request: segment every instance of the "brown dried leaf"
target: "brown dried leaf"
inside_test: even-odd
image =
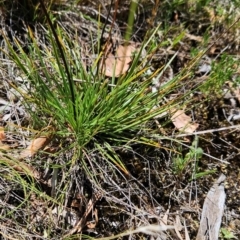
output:
[[[106,59],[104,60],[102,64],[103,72],[106,76],[111,77],[115,76],[118,77],[123,74],[126,73],[130,66],[131,60],[132,62],[132,56],[131,58],[132,53],[136,50],[136,48],[134,44],[127,46],[123,46],[121,45],[117,48],[116,53],[116,57],[111,53],[108,54]]]
[[[36,179],[40,179],[41,175],[36,169],[25,163],[22,162],[17,165],[13,165],[13,168],[17,171],[21,173],[23,173],[30,176],[34,177]]]
[[[175,111],[171,118],[172,121],[175,127],[180,131],[186,133],[192,133],[198,128],[199,124],[195,123],[191,123],[191,118],[185,114],[183,110],[178,110],[176,111]]]
[[[3,139],[4,141],[6,136],[5,135],[4,128],[3,127],[0,127],[0,150],[9,150],[10,148],[10,146],[2,143]]]
[[[202,42],[203,41],[203,37],[190,34],[186,33],[185,36],[191,40],[197,41],[198,42]]]
[[[5,144],[2,144],[0,140],[0,150],[5,150],[5,151],[10,149],[10,146]]]
[[[125,73],[129,69],[129,65],[127,64],[124,65],[122,62],[117,59],[115,59],[114,55],[110,53],[104,62],[103,70],[104,74],[108,77],[112,77],[114,76],[119,77],[120,75]]]
[[[117,48],[116,52],[116,56],[118,57],[120,61],[124,62],[124,64],[128,64],[131,63],[132,59],[132,53],[137,50],[136,49],[135,45],[132,44],[132,45],[125,46],[121,45]]]
[[[90,229],[94,229],[96,226],[98,222],[98,212],[96,208],[93,212],[94,217],[95,215],[95,220],[93,221],[87,221],[86,226]]]
[[[88,229],[89,228],[90,229],[94,229],[96,226],[96,222],[94,221],[87,221],[86,225]]]
[[[22,158],[30,157],[34,156],[37,152],[37,151],[41,149],[46,145],[48,141],[48,137],[44,136],[40,137],[36,139],[32,140],[32,141],[29,146],[20,153],[20,155],[19,159],[24,159]]]
[[[0,141],[1,141],[5,139],[5,135],[4,128],[2,127],[0,127]]]
[[[19,172],[20,173],[30,176],[34,177],[36,179],[40,179],[41,175],[36,169],[25,163],[16,159],[12,158],[7,155],[3,156],[5,155],[0,155],[2,160],[10,166],[15,170]],[[1,151],[0,153],[1,154]]]

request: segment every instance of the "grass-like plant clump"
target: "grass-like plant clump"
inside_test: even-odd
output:
[[[219,173],[219,168],[228,161],[220,158],[217,151],[211,152],[224,137],[213,138],[206,134],[213,133],[212,128],[228,127],[228,123],[234,124],[238,114],[221,112],[227,102],[232,102],[234,97],[239,101],[239,96],[234,89],[238,87],[239,71],[237,56],[230,56],[226,49],[219,51],[219,43],[224,36],[232,33],[238,23],[237,14],[227,15],[222,4],[213,12],[215,1],[175,1],[171,4],[167,1],[151,3],[143,1],[101,3],[97,8],[91,1],[63,3],[41,1],[39,2],[26,1],[23,6],[34,14],[20,24],[24,30],[24,35],[14,34],[2,29],[2,57],[9,60],[8,67],[0,66],[8,73],[11,65],[16,73],[15,80],[3,82],[9,102],[1,111],[1,120],[5,128],[0,128],[1,163],[3,170],[0,183],[9,196],[1,200],[2,215],[0,221],[11,222],[4,230],[0,230],[3,238],[34,239],[69,239],[75,237],[98,238],[112,235],[123,238],[131,233],[139,237],[157,234],[162,239],[170,239],[190,232],[191,237],[196,236],[197,225],[191,230],[176,228],[177,217],[163,217],[161,212],[169,208],[189,203],[198,205],[197,190],[192,185],[206,186],[206,182]],[[9,13],[13,6],[2,1],[0,7]],[[141,12],[144,7],[148,16],[142,29],[137,16],[142,21],[146,16]],[[194,225],[198,220],[194,213],[189,221]],[[237,46],[235,39],[228,44],[233,48]],[[201,23],[196,29],[195,14]],[[215,103],[222,97],[223,106]],[[216,36],[211,36],[210,29],[217,32]],[[8,15],[5,22],[15,19]],[[20,2],[13,1],[14,6],[19,6]],[[219,34],[219,28],[223,28],[224,32]],[[127,5],[127,15],[123,16]],[[82,21],[80,29],[77,21]],[[135,230],[130,230],[135,223]],[[237,109],[237,103],[232,108]],[[11,141],[15,143],[9,147]]]

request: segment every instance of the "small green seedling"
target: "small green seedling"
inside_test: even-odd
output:
[[[178,156],[173,159],[173,170],[175,174],[181,177],[182,176],[186,173],[187,170],[191,169],[192,173],[193,172],[192,176],[190,180],[191,180],[210,174],[214,172],[213,170],[209,171],[201,172],[198,171],[198,163],[201,158],[203,154],[203,152],[202,148],[198,147],[198,137],[196,136],[192,144],[189,148],[189,152],[185,154],[185,156],[181,155],[183,154],[178,154]]]
[[[225,239],[237,239],[237,237],[235,237],[233,233],[226,228],[221,228],[220,232],[221,231],[222,238]]]

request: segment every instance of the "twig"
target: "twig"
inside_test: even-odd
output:
[[[171,136],[172,137],[176,137],[176,138],[180,137],[184,137],[194,135],[199,135],[209,133],[217,132],[231,129],[235,129],[239,128],[240,131],[240,124],[238,125],[231,126],[227,127],[224,127],[216,129],[205,130],[203,131],[196,132],[184,134],[182,134]]]
[[[86,210],[84,214],[80,220],[78,222],[68,233],[64,235],[64,238],[68,237],[72,235],[77,232],[78,232],[78,233],[82,231],[83,227],[85,226],[87,217],[93,208],[96,203],[101,197],[102,196],[100,192],[99,192],[95,194],[94,194],[92,198],[93,199],[90,199],[87,205],[87,206]]]

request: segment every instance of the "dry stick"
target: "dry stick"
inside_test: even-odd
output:
[[[216,132],[221,131],[232,129],[237,129],[238,127],[240,131],[240,124],[238,125],[231,126],[227,127],[224,127],[216,129],[213,129],[201,131],[191,133],[183,134],[175,135],[170,137],[176,137],[176,138],[180,137],[184,137],[188,136],[197,135],[203,134]]]
[[[97,238],[94,240],[110,240],[118,238],[121,238],[125,236],[134,234],[139,233],[143,233],[147,235],[153,236],[157,236],[159,234],[164,231],[171,230],[175,229],[175,226],[169,225],[162,225],[149,224],[151,225],[141,226],[134,230],[129,230],[125,232],[115,235],[109,237]],[[132,239],[131,237],[130,239]]]
[[[77,232],[81,232],[86,223],[86,221],[87,217],[93,208],[96,203],[101,197],[102,196],[100,192],[99,192],[95,194],[94,194],[92,198],[93,199],[90,199],[87,205],[87,206],[86,210],[84,214],[80,220],[78,222],[68,233],[64,235],[64,238],[68,237]]]

